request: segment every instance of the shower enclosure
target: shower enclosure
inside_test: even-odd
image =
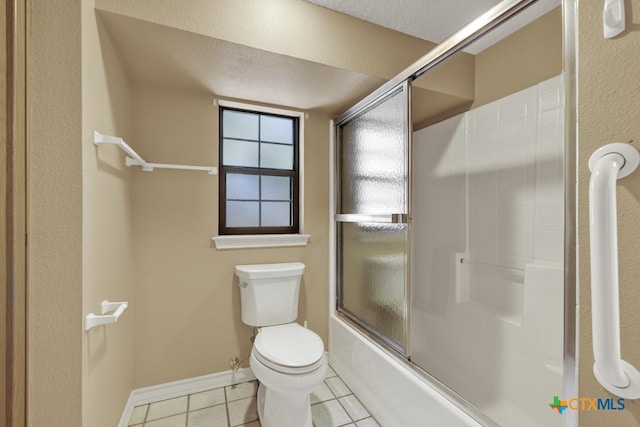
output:
[[[565,216],[565,152],[574,149],[565,135],[565,80],[561,64],[508,87],[497,76],[483,77],[499,49],[509,49],[507,42],[489,52],[488,47],[473,56],[475,85],[493,85],[489,91],[476,86],[474,99],[448,98],[440,108],[430,80],[440,66],[458,55],[472,55],[461,51],[492,28],[530,6],[528,13],[542,4],[533,22],[513,37],[520,42],[562,25],[559,3],[507,0],[494,7],[336,120],[334,140],[335,174],[335,315],[332,319],[332,364],[374,405],[403,407],[383,425],[419,425],[425,416],[448,425],[560,425],[572,415],[562,416],[550,407],[555,397],[572,393],[572,373],[562,374],[573,362],[572,348],[563,344],[571,339],[573,294],[565,294],[564,220]],[[439,396],[418,399],[403,392],[415,386],[415,377],[447,398],[440,408],[453,402],[471,417],[464,420],[453,410],[435,410]],[[399,365],[414,377],[406,382],[386,379],[394,393],[377,392],[383,385],[368,377],[385,374],[376,357]],[[353,339],[349,334],[350,327],[367,340]],[[546,53],[533,53],[538,63],[546,61]],[[397,395],[404,395],[410,402],[393,402]]]

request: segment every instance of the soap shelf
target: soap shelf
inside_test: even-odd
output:
[[[128,306],[128,302],[111,302],[107,300],[103,300],[101,303],[101,315],[95,315],[93,312],[85,316],[85,331],[97,326],[106,324],[115,323]],[[105,314],[109,312],[114,312],[111,314]]]
[[[189,170],[197,170],[206,171],[211,175],[217,175],[217,167],[213,166],[197,166],[187,165],[167,164],[147,162],[121,138],[102,134],[94,130],[94,143],[97,147],[103,144],[109,144],[119,146],[127,155],[125,162],[126,167],[136,166],[140,166],[143,171],[152,171],[157,168]]]

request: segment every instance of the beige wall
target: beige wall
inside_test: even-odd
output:
[[[186,2],[176,2],[172,0],[139,1],[117,0],[97,0],[96,5],[100,9],[182,30],[263,50],[355,71],[388,79],[392,77],[432,48],[435,44],[394,31],[387,30],[368,22],[350,17],[300,0],[271,0],[267,2],[248,0],[193,0]],[[381,61],[374,55],[363,55],[368,52],[383,52],[387,61]]]
[[[596,148],[611,142],[632,141],[637,148],[640,143],[640,81],[638,77],[640,36],[636,24],[640,19],[637,1],[634,8],[627,8],[627,31],[615,39],[607,40],[602,37],[602,5],[597,2],[581,1],[579,5],[579,51],[578,72],[579,92],[578,113],[579,157],[578,161],[579,181],[579,216],[580,338],[580,385],[579,396],[584,397],[610,397],[594,378],[592,371],[593,361],[591,334],[588,204],[588,182],[590,174],[586,165],[589,157]],[[618,208],[620,291],[622,358],[640,368],[640,339],[638,333],[640,325],[640,288],[637,281],[640,276],[640,264],[637,257],[640,252],[640,228],[637,223],[640,216],[640,173],[636,173],[618,182],[617,188]],[[580,426],[640,426],[640,405],[628,401],[624,411],[584,411],[580,413]]]
[[[530,24],[476,55],[475,68],[475,95],[474,108],[478,107],[534,85],[549,78],[559,75],[562,71],[563,50],[562,37],[562,12],[560,6]]]
[[[386,80],[393,77],[433,48],[435,44],[318,6],[302,0],[271,0],[267,2],[257,2],[250,0],[195,0],[177,3],[171,0],[157,0],[151,8],[148,1],[96,0],[97,9],[180,31],[188,50],[195,49],[201,39],[229,42],[237,57],[226,59],[232,61],[242,57],[247,47],[260,50],[254,56],[261,56],[265,52],[302,60],[311,64],[319,64],[364,75]],[[471,99],[473,95],[473,55],[461,54],[430,72],[429,76],[414,83],[419,87],[459,98]],[[202,58],[182,55],[180,65],[191,71],[187,73],[189,82],[199,81],[212,90],[221,87],[214,82],[218,79],[205,74]],[[279,60],[263,64],[263,76],[267,82],[274,68],[291,67],[291,62]],[[144,70],[145,75],[153,79],[162,78],[157,70]],[[336,82],[336,88],[343,84],[352,88],[356,80]],[[175,69],[173,78],[180,79],[185,70]],[[243,59],[245,65],[253,63],[250,55]],[[147,66],[139,64],[133,67],[138,72]],[[289,68],[280,70],[280,75],[287,75]],[[174,69],[173,64],[169,62],[165,68]],[[324,76],[336,80],[336,74]],[[233,46],[241,46],[245,48],[239,51]],[[299,105],[310,105],[308,100]],[[226,92],[224,96],[237,96]],[[336,115],[343,111],[331,111]],[[277,77],[271,84],[277,84]],[[253,82],[243,82],[249,86]],[[220,90],[228,91],[227,87]],[[296,37],[290,35],[305,35]]]
[[[71,1],[62,6],[39,2],[33,6],[30,57],[30,236],[29,425],[115,426],[132,388],[227,370],[229,356],[248,354],[250,329],[240,322],[238,291],[234,286],[233,266],[240,263],[303,261],[307,266],[300,302],[300,321],[304,320],[327,341],[328,223],[326,204],[328,197],[328,116],[311,114],[306,122],[305,231],[313,237],[306,248],[217,251],[209,239],[216,234],[217,176],[185,171],[157,171],[151,174],[123,167],[123,154],[113,147],[93,147],[92,130],[124,137],[145,157],[158,162],[217,163],[217,114],[210,94],[177,93],[161,89],[132,88],[109,39],[96,19],[92,8]],[[128,300],[131,305],[117,324],[83,332],[83,315],[98,311],[101,299]]]
[[[82,11],[82,144],[77,143],[83,154],[83,187],[82,223],[83,257],[82,267],[83,279],[82,298],[84,315],[92,312],[100,315],[100,301],[107,299],[111,301],[129,301],[129,307],[116,324],[96,327],[81,334],[84,338],[82,371],[83,387],[83,426],[110,427],[117,425],[133,386],[134,368],[134,321],[136,308],[135,293],[133,240],[132,171],[124,165],[124,152],[113,146],[96,147],[93,143],[93,130],[121,137],[128,141],[131,136],[131,85],[111,41],[96,17],[91,1],[84,1]]]
[[[28,177],[29,231],[28,258],[29,271],[28,300],[28,426],[80,426],[82,422],[82,342],[83,338],[82,275],[82,167],[81,31],[80,26],[81,0],[61,0],[56,2],[42,1],[31,2],[30,40],[28,54]]]
[[[134,234],[136,265],[136,307],[135,388],[228,370],[230,356],[237,355],[243,358],[250,352],[251,328],[241,323],[239,293],[233,267],[238,264],[301,261],[307,265],[302,286],[299,321],[309,320],[309,326],[327,342],[328,316],[328,117],[311,113],[305,123],[304,163],[305,203],[304,233],[311,234],[310,244],[304,248],[217,250],[210,239],[217,234],[218,214],[218,177],[195,171],[159,170],[149,173],[136,170],[134,174]],[[137,86],[134,91],[134,106],[135,128],[132,143],[144,159],[152,162],[209,165],[218,165],[218,110],[210,93],[188,93],[166,89]]]
[[[412,104],[414,119],[414,131],[454,116],[470,109],[476,108],[532,86],[560,74],[563,66],[562,10],[558,7],[476,55],[472,56],[461,51],[415,81],[419,87],[429,87],[438,88],[436,92],[430,92],[414,88]],[[451,85],[465,86],[459,93],[467,97],[454,97],[455,92],[450,89]]]

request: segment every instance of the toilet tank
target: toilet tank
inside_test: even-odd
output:
[[[234,268],[239,279],[241,302],[241,317],[244,324],[257,327],[268,326],[290,323],[297,319],[300,282],[305,268],[304,264],[297,262],[290,263],[239,265]]]

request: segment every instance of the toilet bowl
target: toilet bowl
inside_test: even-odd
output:
[[[261,425],[265,427],[311,427],[310,394],[319,387],[326,375],[327,363],[321,338],[313,332],[297,324],[297,323],[262,328],[256,337],[250,359],[250,366],[260,385],[258,391],[258,409]]]
[[[310,394],[321,385],[326,375],[327,367],[323,341],[317,334],[295,322],[298,312],[298,300],[301,277],[304,270],[304,263],[282,263],[278,264],[246,265],[236,266],[236,273],[240,279],[241,315],[243,323],[258,328],[250,358],[250,367],[260,383],[257,402],[260,421],[263,427],[312,427],[310,400]]]

